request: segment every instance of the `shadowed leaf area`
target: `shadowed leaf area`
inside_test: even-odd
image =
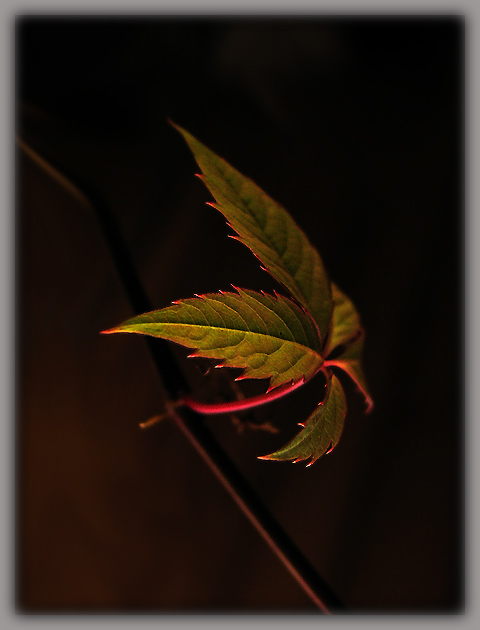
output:
[[[353,380],[357,388],[364,396],[367,407],[367,412],[373,410],[373,401],[369,393],[361,362],[364,340],[364,335],[362,334],[348,345],[341,355],[334,359],[327,362],[329,369],[336,368],[341,370]]]
[[[362,330],[359,315],[352,301],[332,282],[333,313],[332,315],[331,330],[324,356],[328,356],[332,352],[341,345],[346,347],[348,343],[355,339],[361,334]]]

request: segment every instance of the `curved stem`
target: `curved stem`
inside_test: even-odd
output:
[[[209,415],[229,413],[248,409],[262,405],[282,397],[303,385],[307,381],[303,378],[298,381],[282,385],[259,395],[249,398],[230,402],[218,403],[206,403],[196,400],[190,396],[183,397],[179,402],[198,413]]]

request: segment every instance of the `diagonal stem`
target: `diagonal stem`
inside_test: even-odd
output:
[[[333,591],[304,556],[273,516],[248,482],[224,451],[197,413],[187,408],[180,414],[172,409],[168,412],[174,422],[219,480],[241,510],[317,608],[326,614],[347,611]],[[111,256],[128,298],[135,313],[140,313],[152,310],[151,306],[123,237],[106,201],[94,190],[76,177],[67,176],[19,139],[16,143],[46,172],[78,198],[89,204],[93,208]],[[167,342],[159,339],[145,338],[146,342],[156,366],[157,372],[172,400],[176,400],[180,393],[188,393],[189,386]]]

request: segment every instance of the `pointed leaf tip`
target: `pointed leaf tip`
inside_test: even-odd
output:
[[[168,124],[181,133],[184,130],[170,118],[167,117],[167,120]]]
[[[100,331],[100,334],[112,334],[124,332],[128,332],[121,329],[123,328],[121,326],[117,326],[109,329],[107,329]]]

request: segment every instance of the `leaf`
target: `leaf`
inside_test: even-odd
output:
[[[332,282],[332,294],[334,305],[332,320],[332,328],[331,337],[323,354],[327,357],[326,366],[331,367],[336,367],[346,373],[355,383],[357,387],[364,396],[367,404],[367,412],[373,408],[373,401],[368,391],[366,382],[363,372],[361,360],[364,341],[364,332],[360,322],[360,318],[353,302]],[[330,355],[336,357],[330,359]]]
[[[328,356],[341,346],[346,346],[353,340],[362,334],[362,329],[359,315],[352,301],[332,282],[332,290],[333,308],[331,334],[324,356]]]
[[[318,405],[305,424],[299,423],[304,427],[294,439],[281,449],[269,455],[260,457],[260,459],[271,460],[292,460],[296,462],[311,458],[308,467],[324,454],[330,452],[337,444],[341,436],[346,410],[346,401],[344,391],[336,376],[332,374],[327,385],[327,391],[324,401]]]
[[[216,200],[215,204],[210,204],[221,212],[238,235],[238,240],[250,248],[272,276],[286,287],[307,312],[311,314],[317,325],[322,339],[326,336],[330,322],[333,306],[329,279],[317,250],[312,246],[303,231],[298,227],[285,209],[270,197],[250,179],[240,173],[181,127],[171,123],[184,137],[203,173],[202,179]]]
[[[367,413],[373,409],[373,400],[368,390],[361,362],[364,340],[364,336],[362,333],[361,336],[346,348],[344,352],[338,357],[325,363],[328,367],[341,369],[344,372],[353,380],[360,392],[364,395],[367,406]]]
[[[144,334],[163,338],[195,349],[194,356],[218,359],[222,360],[221,367],[245,368],[241,378],[271,378],[269,390],[292,381],[307,380],[316,373],[323,363],[320,353],[320,342],[313,319],[292,301],[280,295],[272,296],[248,290],[237,289],[238,293],[209,294],[179,301],[166,308],[137,316],[112,329],[103,332],[110,333],[124,332]]]

